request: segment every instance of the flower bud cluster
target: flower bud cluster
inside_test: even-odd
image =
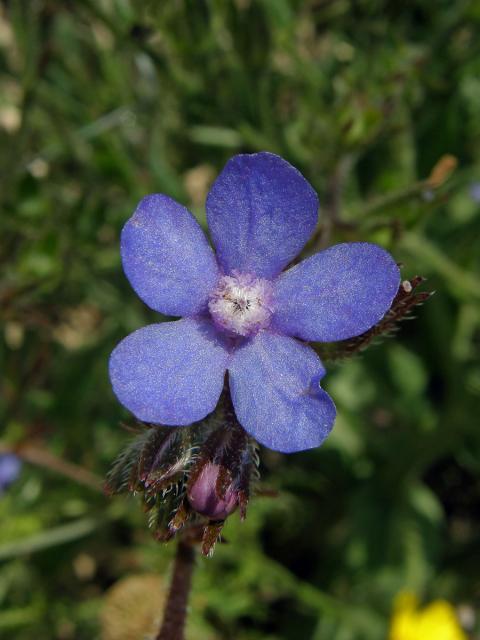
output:
[[[106,490],[111,494],[129,492],[141,494],[151,527],[157,539],[167,541],[179,533],[201,543],[203,554],[211,554],[227,517],[238,510],[242,519],[246,517],[246,510],[253,482],[258,479],[258,458],[255,444],[234,418],[234,414],[227,407],[220,416],[218,411],[210,420],[190,427],[172,429],[157,426],[143,425],[142,430],[118,458],[107,477]]]

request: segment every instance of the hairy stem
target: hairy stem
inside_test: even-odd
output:
[[[162,624],[156,640],[184,640],[184,634],[187,612],[187,607],[195,561],[195,552],[193,546],[183,541],[179,541],[177,548],[169,594],[165,607]]]

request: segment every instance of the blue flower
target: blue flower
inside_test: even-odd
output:
[[[476,181],[478,182],[475,182],[471,183],[469,190],[470,196],[472,200],[476,203],[480,203],[480,182]]]
[[[18,457],[12,454],[0,454],[0,497],[4,492],[18,477],[21,469],[21,462]]]
[[[334,402],[319,384],[326,371],[317,354],[304,342],[341,340],[361,334],[378,322],[389,309],[400,283],[399,268],[387,251],[371,243],[349,243],[332,246],[283,271],[302,249],[317,225],[319,199],[302,174],[279,156],[266,152],[232,157],[214,183],[206,201],[207,219],[216,256],[197,222],[187,209],[167,196],[157,194],[144,197],[122,231],[121,252],[124,270],[135,291],[150,308],[167,315],[183,317],[179,320],[149,325],[130,334],[113,351],[110,361],[111,384],[120,402],[142,421],[174,426],[199,421],[215,409],[228,371],[230,392],[237,418],[246,431],[266,447],[287,453],[319,446],[332,429],[336,413]]]

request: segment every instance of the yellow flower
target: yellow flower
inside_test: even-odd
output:
[[[415,595],[408,593],[402,593],[396,598],[389,636],[389,640],[469,640],[460,626],[456,616],[455,611],[451,604],[446,601],[440,600],[435,601],[423,608],[419,608],[419,602]]]

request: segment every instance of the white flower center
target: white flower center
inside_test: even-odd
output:
[[[252,335],[269,325],[272,314],[272,286],[270,282],[264,279],[258,278],[245,274],[235,273],[231,276],[224,276],[220,279],[216,288],[212,294],[209,303],[209,310],[216,325],[227,332],[242,336]]]

